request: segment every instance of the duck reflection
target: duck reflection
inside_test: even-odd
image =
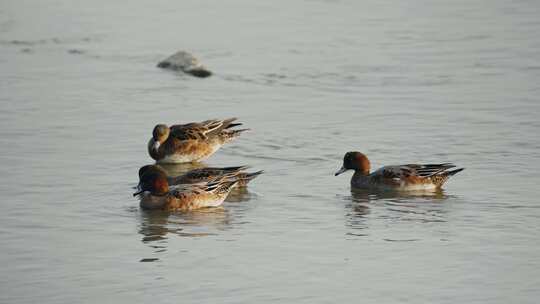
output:
[[[434,191],[409,191],[405,192],[391,191],[377,191],[352,189],[350,197],[345,197],[348,201],[345,206],[346,212],[346,225],[354,230],[347,235],[364,236],[368,235],[367,230],[371,219],[377,219],[379,224],[381,219],[386,222],[405,221],[409,221],[423,223],[446,222],[446,214],[447,210],[443,202],[450,197],[441,189]],[[365,230],[359,233],[358,230]]]
[[[360,189],[356,189],[352,188],[351,191],[353,201],[362,202],[385,200],[403,201],[420,200],[424,199],[427,201],[445,200],[448,196],[444,192],[444,190],[440,189],[435,190],[431,191],[377,191]]]
[[[248,190],[246,187],[236,187],[238,188],[233,188],[225,200],[226,202],[239,203],[249,201],[252,197],[253,196]]]
[[[210,167],[206,164],[201,162],[193,162],[193,163],[165,164],[159,164],[160,168],[161,167],[167,172],[168,176],[177,176],[182,175],[192,170],[201,168],[205,168]]]
[[[142,236],[141,241],[160,252],[166,251],[169,236],[172,235],[183,237],[202,237],[216,234],[231,227],[231,215],[226,209],[219,207],[215,208],[207,208],[189,212],[179,213],[172,213],[158,210],[146,211],[141,211],[139,218],[139,232]]]

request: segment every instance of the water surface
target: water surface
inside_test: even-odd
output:
[[[1,248],[0,303],[131,303],[135,302],[256,303],[397,303],[535,303],[540,294],[540,239],[539,232],[540,108],[540,5],[535,1],[310,1],[266,2],[240,1],[81,2],[61,1],[9,1],[0,4],[0,190],[3,194],[0,233]],[[236,116],[253,130],[221,150],[204,165],[220,166],[249,165],[266,171],[245,192],[235,193],[221,208],[185,214],[150,213],[141,211],[132,195],[139,167],[151,162],[145,147],[153,126]],[[449,182],[444,191],[431,196],[360,193],[349,191],[349,175],[334,177],[345,151],[360,150],[369,155],[373,166],[418,162],[452,162],[468,168]],[[215,74],[211,78],[199,79],[155,68],[156,63],[181,48],[194,52]]]

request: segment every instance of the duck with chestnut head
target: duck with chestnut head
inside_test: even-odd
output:
[[[238,177],[234,173],[220,175],[208,181],[194,184],[190,184],[170,185],[166,174],[159,170],[149,170],[141,176],[137,192],[132,195],[141,197],[140,205],[142,209],[172,211],[177,210],[186,211],[210,207],[216,207],[221,205],[231,190],[239,181]]]
[[[237,118],[228,118],[230,119],[219,120],[215,119],[185,124],[174,125],[169,127],[164,124],[159,124],[154,127],[151,138],[148,143],[148,154],[158,163],[183,163],[199,161],[203,160],[209,157],[225,144],[240,136],[240,134],[249,129],[232,129],[232,128],[243,124],[234,122]]]
[[[450,177],[463,170],[465,168],[451,169],[457,167],[451,163],[431,164],[413,164],[386,166],[370,173],[370,162],[366,155],[360,152],[353,151],[345,154],[342,167],[335,174],[336,176],[350,170],[355,170],[351,180],[351,187],[357,189],[402,190],[402,191],[419,190],[439,190]]]

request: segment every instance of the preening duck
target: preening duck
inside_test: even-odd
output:
[[[204,160],[209,157],[225,144],[240,136],[240,134],[249,129],[232,129],[243,124],[239,123],[233,123],[237,118],[231,118],[222,120],[214,119],[201,122],[196,122],[185,124],[174,125],[170,127],[164,124],[159,124],[154,127],[151,138],[148,144],[148,154],[158,163],[184,163]]]

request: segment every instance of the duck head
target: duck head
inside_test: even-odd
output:
[[[342,167],[335,173],[335,177],[336,176],[345,172],[348,170],[353,170],[362,174],[363,175],[368,175],[370,171],[370,163],[367,157],[363,153],[352,151],[353,152],[348,152],[344,155]]]
[[[146,165],[142,167],[141,167],[138,172],[139,177],[140,181],[143,176],[144,175],[151,172],[161,172],[166,175],[168,174],[166,172],[161,166],[157,165]]]
[[[167,175],[163,172],[159,170],[153,170],[151,169],[146,171],[140,178],[139,187],[138,185],[139,190],[132,195],[135,196],[139,195],[145,192],[149,192],[152,195],[158,196],[162,196],[166,195],[169,191],[169,187],[167,179]]]
[[[169,136],[170,130],[168,126],[164,124],[159,124],[155,126],[152,133],[154,141],[161,144],[162,143],[166,141]]]
[[[163,151],[160,151],[160,146],[169,138],[170,130],[168,126],[164,124],[159,124],[154,127],[152,134],[152,137],[148,144],[148,151],[150,155],[153,159],[158,160],[163,157]]]

